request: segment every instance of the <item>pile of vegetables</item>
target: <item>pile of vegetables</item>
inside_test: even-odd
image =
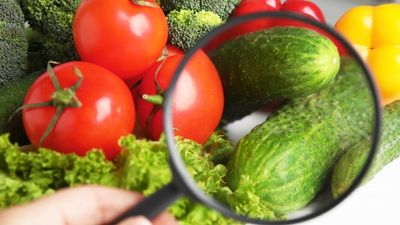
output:
[[[325,24],[324,15],[315,3],[305,0],[218,0],[128,0],[124,1],[102,0],[40,0],[8,0],[0,2],[0,208],[26,203],[64,188],[87,184],[95,184],[126,189],[150,195],[171,181],[172,175],[168,163],[168,152],[163,131],[163,101],[175,71],[187,52],[205,35],[231,18],[262,11],[290,11]],[[309,205],[331,179],[333,197],[338,197],[346,191],[362,168],[369,153],[371,128],[370,123],[373,116],[371,97],[359,66],[349,58],[337,42],[320,29],[297,21],[285,19],[267,19],[236,27],[194,54],[177,84],[174,94],[172,116],[177,147],[190,171],[204,192],[226,204],[238,214],[269,220],[285,220],[289,214]],[[400,155],[397,118],[400,112],[399,105],[392,97],[398,93],[389,92],[400,87],[394,81],[388,90],[378,78],[381,93],[393,93],[386,102],[383,142],[367,178],[370,178],[388,163]],[[183,197],[168,209],[181,224],[242,224]],[[284,101],[283,106],[234,145],[221,127],[275,101]],[[371,61],[374,54],[382,48],[397,54],[397,44],[386,40],[391,46],[372,46],[367,60]],[[398,10],[398,4],[376,9],[381,10]],[[397,29],[390,40],[400,40]],[[339,21],[336,27],[340,32],[343,22]]]

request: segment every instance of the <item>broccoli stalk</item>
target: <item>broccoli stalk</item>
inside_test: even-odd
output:
[[[19,0],[22,9],[30,26],[34,32],[30,31],[28,33],[28,38],[33,49],[29,49],[34,55],[38,55],[42,59],[41,66],[44,67],[46,63],[50,60],[61,62],[64,62],[78,59],[78,55],[75,49],[72,32],[72,25],[75,12],[82,0]]]
[[[25,37],[24,27],[25,19],[21,9],[17,2],[14,0],[1,0],[0,3],[0,87],[7,86],[11,82],[25,75],[27,56],[28,43]]]
[[[230,15],[235,8],[240,2],[242,0],[160,0],[161,6],[164,10],[164,11],[168,13],[174,10],[181,10],[183,9],[197,11],[195,12],[202,11],[210,11],[215,13],[219,15],[224,21],[227,20]]]
[[[195,12],[191,10],[179,10],[181,11],[174,10],[167,15],[167,19],[169,28],[169,42],[174,45],[186,51],[194,46],[198,40],[208,33],[212,29],[222,24],[223,22],[220,17],[216,14],[209,11],[205,11]]]

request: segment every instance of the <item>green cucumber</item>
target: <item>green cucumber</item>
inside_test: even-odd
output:
[[[10,139],[14,142],[18,142],[21,144],[27,144],[28,140],[25,133],[23,128],[21,114],[19,113],[9,120],[11,115],[23,104],[23,100],[27,91],[36,78],[44,71],[39,71],[30,74],[12,82],[8,86],[0,88],[0,134],[5,133],[10,133]]]
[[[224,89],[225,100],[224,119],[228,121],[239,119],[266,104],[278,100],[291,99],[304,96],[320,90],[333,80],[340,67],[340,59],[337,48],[330,40],[314,31],[308,29],[292,27],[277,27],[244,35],[243,35],[225,43],[220,47],[209,54],[220,74]]]
[[[367,84],[359,68],[353,62],[347,61],[343,65],[334,83],[319,92],[303,98],[293,100],[272,115],[263,123],[256,127],[248,134],[240,140],[234,153],[228,165],[228,172],[227,181],[234,193],[244,193],[243,189],[250,190],[249,196],[256,196],[259,200],[258,204],[270,215],[267,219],[282,219],[286,215],[307,205],[317,194],[327,180],[328,175],[338,158],[344,151],[370,134],[372,129],[373,103]],[[251,215],[253,212],[245,212]]]
[[[362,181],[362,185],[371,179],[386,165],[400,156],[400,101],[389,104],[384,108],[383,125],[383,131],[377,153],[368,172]],[[331,181],[331,190],[334,197],[338,197],[346,191],[352,184],[355,179],[359,174],[364,166],[370,152],[371,144],[370,138],[366,138],[351,148],[343,155],[335,166]]]

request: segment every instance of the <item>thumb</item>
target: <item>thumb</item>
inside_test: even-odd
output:
[[[136,217],[132,217],[125,220],[118,224],[119,225],[152,225],[152,224],[146,217],[142,216],[138,216]]]

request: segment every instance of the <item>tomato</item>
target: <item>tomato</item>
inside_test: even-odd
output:
[[[276,11],[280,9],[281,5],[281,4],[280,0],[242,0],[241,2],[236,8],[233,13],[233,16],[237,16],[244,15],[257,12],[270,11]]]
[[[85,62],[69,62],[55,67],[54,71],[61,88],[71,88],[79,79],[74,71],[74,67],[80,70],[83,76],[81,85],[77,88],[75,96],[81,104],[65,108],[60,115],[47,137],[41,140],[51,121],[55,115],[57,107],[53,106],[30,108],[26,107],[30,104],[50,101],[56,89],[50,77],[49,72],[42,74],[32,85],[25,96],[22,114],[24,127],[29,139],[34,146],[38,147],[40,146],[50,148],[63,153],[75,153],[82,156],[89,150],[93,148],[103,149],[105,154],[108,159],[114,158],[120,151],[117,141],[121,136],[130,134],[134,128],[135,120],[135,108],[131,94],[129,89],[123,81],[116,75],[100,66]],[[68,100],[69,104],[73,104]]]
[[[246,22],[222,33],[208,44],[204,49],[206,51],[211,51],[216,48],[222,44],[226,41],[230,40],[237,36],[256,31],[264,29],[270,27],[274,25],[273,19],[259,19],[261,20]],[[253,13],[269,11],[276,11],[280,9],[281,4],[280,0],[242,0],[232,13],[232,17],[236,17],[246,15]]]
[[[235,10],[234,9],[233,16],[235,17],[249,14],[253,13],[269,11],[278,11],[281,6],[280,0],[243,0]],[[260,19],[260,20],[249,22],[235,28],[235,36],[240,35],[255,31],[264,29],[270,27],[274,25],[274,20],[270,19]]]
[[[168,44],[164,49],[162,55],[158,60],[159,61],[163,59],[165,57],[171,56],[177,54],[184,54],[184,52],[179,48],[170,44]],[[135,81],[129,80],[131,81],[126,81],[126,82],[129,88],[130,86],[132,90],[135,89],[137,89],[138,83],[139,82]],[[141,77],[145,76],[144,75],[144,74],[140,76]]]
[[[173,123],[175,135],[184,137],[195,141],[199,143],[204,143],[209,137],[218,125],[222,115],[224,103],[222,85],[217,70],[208,57],[203,51],[199,50],[186,66],[180,77],[174,92],[173,105]],[[163,110],[161,105],[154,104],[142,99],[143,95],[149,95],[154,97],[154,95],[162,95],[168,87],[176,69],[185,55],[178,53],[168,57],[164,61],[156,63],[146,74],[141,82],[136,94],[137,114],[140,125],[146,130],[151,139],[158,140],[163,130],[163,126],[162,122],[163,116]]]
[[[124,80],[133,83],[138,81],[143,73],[152,66],[161,55],[164,47],[167,41],[168,31],[166,19],[162,9],[152,0],[136,0],[137,4],[132,0],[84,0],[78,8],[74,19],[73,28],[73,35],[77,51],[82,60],[100,65],[110,70],[119,76]],[[140,4],[144,2],[156,4],[153,6],[144,6]]]
[[[326,22],[324,15],[322,11],[316,4],[311,1],[307,0],[286,0],[279,10],[283,11],[296,13],[309,18],[317,21],[321,23],[325,24]],[[289,26],[304,27],[315,31],[325,36],[331,40],[337,47],[340,54],[346,53],[346,50],[342,44],[334,37],[326,31],[309,24],[295,20],[289,19],[282,19],[278,20],[276,25],[283,26]]]
[[[314,3],[312,1],[306,0],[291,0],[287,1],[283,4],[282,5],[280,9],[282,11],[288,11],[301,14],[309,17],[318,21],[322,23],[325,23],[325,18],[323,13],[319,7]]]
[[[166,51],[167,50],[166,54],[167,52],[167,56],[170,56],[178,54],[184,54],[184,52],[179,48],[173,45],[169,44],[168,43],[167,47]]]
[[[306,0],[290,0],[286,2],[281,6],[280,10],[285,12],[291,12],[299,14],[315,20],[322,23],[325,23],[325,18],[323,13],[319,7],[314,3],[310,1]],[[278,25],[285,26],[289,26],[308,27],[306,28],[314,29],[315,28],[311,25],[305,24],[305,23],[292,20],[288,20],[284,19],[286,20],[279,20]]]

